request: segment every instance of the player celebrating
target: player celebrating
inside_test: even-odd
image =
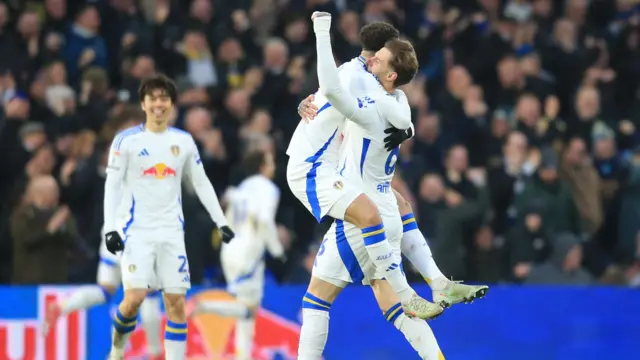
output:
[[[281,192],[272,181],[275,169],[273,157],[270,153],[257,150],[247,154],[243,163],[249,175],[237,188],[228,192],[226,198],[228,202],[226,217],[236,232],[234,241],[228,244],[223,244],[221,252],[221,261],[228,287],[228,291],[235,296],[236,301],[201,301],[196,304],[193,314],[210,313],[238,318],[235,334],[237,360],[251,360],[255,320],[255,313],[261,302],[263,294],[265,265],[264,254],[266,249],[276,259],[285,260],[284,249],[279,241],[275,219]]]
[[[403,232],[401,248],[403,253],[416,268],[431,287],[434,302],[443,307],[449,307],[454,304],[472,301],[485,296],[488,290],[488,286],[471,286],[447,279],[437,265],[427,242],[417,226],[411,205],[396,191],[392,189],[397,201],[403,223]],[[367,60],[370,54],[380,49],[385,42],[398,37],[399,33],[389,24],[381,22],[374,22],[362,28],[360,37],[364,49],[360,59]],[[403,130],[395,128],[390,128],[385,130],[388,135],[384,140],[386,149],[392,152],[390,158],[398,154],[398,146],[403,142],[413,136],[413,129]],[[318,108],[314,103],[315,95],[310,95],[299,105],[299,115],[308,121],[313,120],[320,112]],[[322,166],[329,166],[342,169],[336,163],[330,164],[329,159],[324,159]],[[326,121],[326,111],[319,121]],[[340,68],[341,80],[345,69]],[[342,114],[331,114],[342,118]]]
[[[45,336],[56,323],[59,317],[81,309],[86,309],[109,302],[111,297],[121,284],[120,256],[108,252],[103,238],[100,248],[100,260],[97,273],[97,285],[83,287],[71,294],[71,296],[60,303],[54,304],[48,308],[45,320],[44,332]],[[160,339],[161,333],[161,317],[159,292],[151,292],[140,307],[140,316],[147,340],[147,351],[149,355],[149,360],[161,360],[163,351]]]
[[[194,140],[188,133],[168,126],[167,122],[172,114],[177,95],[175,84],[162,74],[143,81],[139,89],[142,109],[147,114],[145,123],[119,133],[113,141],[110,153],[105,186],[104,215],[106,247],[112,253],[122,251],[121,265],[122,277],[125,293],[115,315],[113,323],[114,327],[110,357],[114,359],[123,359],[125,346],[131,333],[135,329],[138,311],[149,289],[157,288],[162,290],[168,320],[165,330],[164,348],[166,360],[185,359],[187,328],[185,309],[185,295],[190,286],[189,268],[184,243],[184,222],[181,204],[181,182],[183,173],[190,178],[196,193],[213,220],[221,230],[223,241],[229,242],[234,234],[228,226],[215,192],[204,171]],[[117,218],[118,208],[126,207],[127,218]]]
[[[335,137],[341,135],[345,117],[335,107],[334,102],[339,101],[341,94],[331,92],[326,99],[320,94],[315,102],[324,103],[318,112],[321,119],[307,123],[301,121],[292,137],[287,153],[290,157],[287,169],[287,180],[292,192],[311,212],[319,223],[324,216],[348,221],[362,230],[367,252],[378,268],[387,269],[386,278],[401,299],[403,308],[406,313],[423,319],[433,318],[443,311],[443,307],[431,303],[418,296],[408,284],[398,264],[392,261],[393,250],[386,237],[385,228],[376,206],[360,189],[349,184],[341,175],[336,173],[340,143]],[[364,96],[374,96],[379,103],[377,107],[383,117],[395,127],[401,129],[409,129],[411,125],[411,114],[405,94],[400,91],[394,93],[399,99],[386,93],[376,78],[371,73],[367,72],[364,57],[360,56],[341,67],[340,75],[350,93],[361,97],[358,101],[356,109],[366,112],[366,104],[373,100]],[[380,22],[363,29],[362,34],[365,50],[380,49],[384,44],[380,39],[398,38],[398,31],[390,26]],[[365,118],[356,116],[353,120],[360,119]]]
[[[298,355],[300,360],[317,360],[321,358],[328,335],[329,310],[333,301],[348,282],[359,282],[363,280],[370,283],[380,306],[387,317],[405,336],[423,359],[434,359],[442,358],[437,342],[426,322],[406,317],[396,295],[384,279],[386,272],[384,268],[377,268],[368,256],[365,247],[368,240],[362,241],[363,234],[355,225],[336,219],[326,236],[317,257],[308,291],[303,300],[303,320]],[[320,90],[340,112],[350,119],[345,128],[345,137],[341,154],[342,173],[349,180],[365,189],[365,193],[375,202],[382,216],[393,250],[391,256],[395,264],[400,262],[400,243],[402,232],[402,222],[398,213],[397,202],[389,186],[394,174],[394,154],[385,149],[383,136],[388,124],[377,98],[358,99],[343,88],[333,59],[329,33],[331,22],[331,14],[315,12],[312,18],[316,37]],[[391,95],[397,87],[411,82],[418,68],[416,55],[411,43],[397,39],[392,39],[368,61],[369,69],[377,78],[384,89]]]

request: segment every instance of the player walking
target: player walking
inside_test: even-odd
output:
[[[404,313],[396,293],[384,279],[387,274],[386,268],[379,268],[368,255],[365,248],[368,241],[356,225],[336,219],[326,236],[316,259],[311,282],[303,300],[303,320],[298,355],[300,360],[317,360],[321,358],[328,335],[329,325],[329,311],[334,300],[347,283],[364,281],[371,284],[379,305],[387,317],[405,336],[423,359],[434,359],[442,358],[437,342],[426,322],[409,318]],[[393,153],[385,149],[383,135],[389,124],[378,100],[385,99],[385,95],[368,98],[356,98],[343,88],[333,59],[329,33],[331,22],[331,14],[315,12],[313,18],[318,60],[318,75],[321,91],[341,113],[353,121],[347,121],[343,146],[341,153],[342,174],[355,185],[364,189],[366,195],[376,203],[385,225],[392,251],[390,255],[394,264],[401,263],[400,244],[402,234],[402,222],[398,213],[397,201],[390,188],[390,183],[394,175],[395,161]],[[369,69],[375,75],[386,92],[391,95],[396,88],[411,81],[418,69],[416,54],[410,43],[393,38],[368,61]]]
[[[263,296],[265,263],[264,256],[266,250],[276,259],[285,260],[284,249],[279,241],[275,219],[280,197],[280,191],[273,181],[275,166],[272,154],[261,151],[255,151],[247,154],[244,160],[244,166],[249,176],[235,189],[229,191],[226,196],[228,203],[226,214],[227,219],[236,231],[234,241],[228,244],[222,244],[221,261],[229,292],[235,297],[235,301],[198,301],[192,314],[211,313],[221,316],[234,317],[238,319],[235,332],[236,360],[251,360],[255,323],[255,313],[259,307]]]
[[[205,173],[193,138],[188,133],[167,126],[177,97],[176,85],[164,75],[159,75],[143,81],[139,89],[142,109],[147,113],[145,123],[119,133],[114,140],[109,156],[104,201],[105,245],[111,253],[122,251],[121,265],[122,277],[125,293],[115,315],[113,323],[114,327],[110,357],[114,359],[123,359],[125,346],[131,333],[135,329],[138,311],[149,289],[161,289],[168,319],[165,331],[164,347],[166,360],[185,359],[187,331],[185,308],[185,295],[190,286],[189,268],[184,243],[184,221],[181,203],[181,183],[183,174],[189,177],[200,200],[221,231],[223,241],[228,242],[235,236],[228,226],[214,190]],[[116,216],[124,206],[128,215],[122,219]]]
[[[103,237],[99,250],[100,258],[97,274],[97,285],[84,286],[74,292],[67,298],[62,301],[47,308],[47,312],[45,317],[44,336],[56,324],[59,317],[81,309],[86,309],[109,302],[111,297],[121,285],[121,279],[120,256],[110,253],[107,248]],[[161,340],[161,316],[159,292],[153,291],[146,298],[140,307],[140,316],[147,340],[147,351],[150,360],[163,360],[163,350]]]

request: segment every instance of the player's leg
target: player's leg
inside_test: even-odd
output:
[[[443,356],[433,332],[426,321],[415,318],[411,318],[405,315],[398,298],[393,290],[387,282],[383,280],[371,280],[371,287],[382,311],[387,321],[393,324],[405,337],[410,344],[422,359],[433,360],[445,360]]]
[[[46,309],[45,322],[43,328],[43,332],[46,337],[49,330],[56,324],[59,317],[81,309],[85,309],[108,302],[121,283],[121,278],[119,262],[111,258],[101,257],[98,267],[97,278],[97,285],[84,286],[74,292],[67,298],[55,304],[53,304]]]
[[[156,250],[154,244],[146,239],[144,235],[133,235],[129,234],[125,249],[121,258],[121,271],[124,288],[124,297],[118,307],[113,320],[113,329],[112,343],[110,355],[110,359],[123,359],[126,345],[132,332],[134,331],[137,324],[137,316],[141,305],[147,296],[148,290],[155,278],[154,273],[154,266],[156,254]]]
[[[342,281],[327,279],[321,279],[313,275],[302,302],[302,324],[298,352],[298,360],[320,360],[327,342],[329,327],[329,313],[332,304],[346,284]]]
[[[328,214],[337,219],[343,219],[361,229],[362,236],[366,251],[376,268],[384,269],[386,278],[398,295],[403,305],[404,310],[409,314],[424,319],[430,318],[441,311],[440,307],[418,296],[408,283],[401,269],[399,262],[394,262],[393,249],[387,238],[384,225],[377,207],[372,200],[359,190],[352,187],[347,183],[340,182],[339,190],[343,193],[332,206]]]
[[[156,271],[160,285],[163,290],[165,310],[167,317],[167,323],[165,328],[164,347],[166,360],[184,360],[186,355],[186,344],[188,328],[187,323],[185,294],[190,287],[189,267],[184,242],[184,234],[180,232],[175,234],[163,234],[158,251],[158,260],[156,264]]]
[[[161,338],[161,334],[162,314],[160,309],[161,301],[161,293],[158,291],[154,291],[149,293],[140,307],[140,317],[147,341],[148,355],[149,353],[150,360],[162,359],[163,349]]]
[[[457,303],[471,301],[475,299],[484,297],[488,290],[488,286],[471,286],[452,281],[446,278],[440,270],[435,261],[429,246],[426,240],[418,228],[411,206],[395,189],[394,191],[403,223],[402,252],[416,268],[430,286],[433,292],[433,298],[435,302],[444,307],[448,307]]]

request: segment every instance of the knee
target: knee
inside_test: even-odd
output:
[[[146,290],[129,290],[125,292],[124,298],[120,306],[121,312],[125,315],[135,315],[138,311],[146,296]]]
[[[375,204],[365,195],[361,194],[347,209],[346,220],[352,223],[362,229],[363,228],[369,227],[381,224],[382,220]]]
[[[169,318],[175,321],[182,321],[186,320],[185,312],[186,302],[184,294],[164,294],[164,300],[165,310]]]
[[[393,190],[395,196],[397,201],[397,203],[399,210],[401,216],[407,215],[413,213],[413,211],[411,205],[400,193],[395,190]]]

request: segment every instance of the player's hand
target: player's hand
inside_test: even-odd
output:
[[[233,231],[227,226],[223,226],[219,229],[221,234],[221,239],[224,243],[228,243],[233,239],[235,235]]]
[[[312,19],[314,27],[314,31],[317,33],[319,31],[329,31],[331,26],[331,14],[327,12],[319,12],[317,11],[312,14],[311,21]]]
[[[298,107],[298,113],[302,119],[308,122],[309,121],[314,119],[317,114],[318,109],[313,102],[315,98],[314,95],[310,95],[302,101]]]
[[[405,141],[413,136],[413,132],[411,128],[406,130],[402,130],[395,128],[389,128],[384,131],[387,135],[384,140],[386,150],[391,151],[397,147]]]
[[[115,255],[119,251],[124,251],[124,242],[120,234],[116,231],[112,231],[105,234],[105,242],[107,250],[111,253]]]

